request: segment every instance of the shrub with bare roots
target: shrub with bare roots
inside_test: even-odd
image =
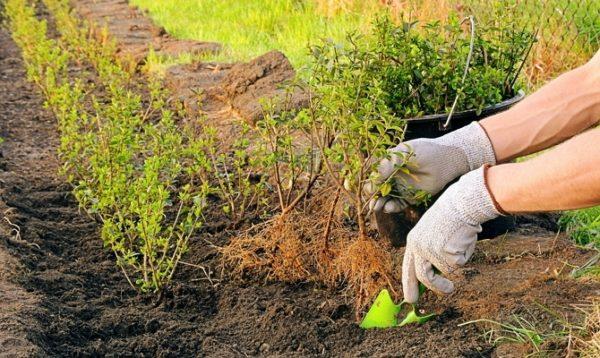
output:
[[[221,250],[225,265],[236,277],[245,277],[251,275],[268,281],[299,282],[315,282],[333,288],[343,290],[349,299],[354,299],[357,317],[381,289],[388,288],[393,292],[399,281],[394,277],[391,256],[387,243],[380,242],[367,237],[357,238],[356,231],[343,222],[342,209],[343,205],[330,196],[316,195],[306,210],[302,211],[298,210],[274,218],[257,229],[233,239]],[[323,215],[323,208],[331,208],[331,215]]]

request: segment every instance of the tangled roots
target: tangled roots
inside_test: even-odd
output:
[[[382,288],[388,288],[393,292],[398,283],[393,274],[393,266],[388,245],[369,238],[358,238],[356,232],[345,226],[338,220],[329,223],[321,216],[295,212],[287,215],[278,217],[267,223],[259,230],[252,234],[247,234],[232,239],[230,243],[222,249],[224,264],[237,277],[261,277],[268,281],[297,282],[316,282],[330,287],[344,290],[347,295],[354,299],[357,315]],[[326,225],[330,225],[329,237],[325,238]]]
[[[354,297],[357,314],[368,305],[381,289],[387,288],[394,292],[397,282],[393,276],[391,255],[387,249],[383,247],[377,242],[367,238],[353,241],[342,250],[334,262],[335,274],[346,282],[348,288],[352,293]]]

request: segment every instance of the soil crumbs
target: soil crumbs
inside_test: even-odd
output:
[[[58,136],[54,118],[42,106],[43,100],[25,78],[23,63],[17,48],[5,30],[0,30],[0,135],[5,141],[0,147],[0,211],[0,356],[238,356],[386,356],[473,357],[500,355],[500,351],[483,339],[481,328],[475,325],[457,326],[465,321],[484,317],[500,319],[529,307],[535,302],[555,307],[581,302],[598,295],[599,283],[592,281],[576,281],[568,278],[566,264],[582,264],[591,254],[575,248],[562,238],[543,230],[480,243],[474,262],[457,281],[459,290],[448,298],[426,294],[425,307],[441,314],[422,326],[399,329],[362,331],[356,324],[349,301],[339,293],[310,284],[287,285],[237,282],[220,276],[216,252],[204,248],[191,251],[188,261],[207,267],[207,272],[184,266],[176,282],[160,297],[139,296],[129,287],[100,241],[98,223],[80,212],[69,188],[57,174],[59,164],[56,155]]]

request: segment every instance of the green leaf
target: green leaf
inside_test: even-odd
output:
[[[387,196],[391,193],[392,189],[392,184],[388,182],[384,183],[380,186],[380,192],[382,196]]]

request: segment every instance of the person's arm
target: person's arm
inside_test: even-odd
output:
[[[600,128],[595,128],[575,137],[545,153],[525,162],[500,165],[489,168],[487,178],[490,191],[501,209],[510,213],[534,212],[577,209],[600,204]]]
[[[389,150],[389,157],[381,160],[375,184],[386,181],[392,176],[399,189],[408,186],[428,192],[433,195],[439,192],[451,181],[486,164],[493,165],[547,148],[559,143],[583,131],[600,120],[600,50],[596,55],[586,64],[559,77],[526,98],[511,109],[467,126],[435,139],[417,139],[401,143],[396,147]],[[371,203],[374,211],[399,212],[407,205],[401,200],[388,196],[374,199]],[[407,164],[410,176],[395,169],[404,163],[410,152],[412,154]],[[365,192],[372,196],[377,189],[377,185],[365,185]]]
[[[529,96],[509,110],[482,120],[480,123],[488,135],[494,149],[498,163],[505,162],[517,157],[537,152],[559,143],[589,128],[600,120],[600,50],[593,58],[584,65],[560,76]]]
[[[505,164],[477,169],[465,175],[456,183],[450,186],[423,216],[409,234],[403,264],[403,291],[406,301],[413,303],[418,299],[418,281],[436,292],[447,293],[454,291],[453,283],[442,275],[450,273],[467,262],[473,254],[481,224],[500,215],[509,213],[550,211],[583,208],[600,204],[600,128],[594,128],[561,144],[547,152],[526,162]],[[442,274],[435,273],[435,266]]]

